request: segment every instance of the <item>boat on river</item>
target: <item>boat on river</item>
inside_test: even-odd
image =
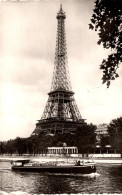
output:
[[[75,162],[75,163],[68,162],[58,161],[41,162],[32,162],[34,161],[23,159],[25,160],[17,160],[12,162],[12,164],[11,169],[15,171],[33,171],[45,173],[45,172],[52,173],[68,173],[84,174],[88,174],[95,173],[96,171],[96,164],[93,162],[80,162],[80,160]]]

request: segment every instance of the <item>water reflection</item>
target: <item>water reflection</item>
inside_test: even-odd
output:
[[[86,194],[93,193],[121,193],[122,191],[121,180],[122,182],[122,166],[120,165],[98,165],[97,167],[97,171],[100,175],[93,176],[89,175],[90,176],[80,175],[74,175],[52,174],[48,174],[25,172],[15,172],[11,170],[8,170],[8,167],[10,167],[7,162],[3,164],[3,163],[0,162],[0,186],[1,186],[0,190],[7,191],[5,192],[21,191],[33,194],[48,194],[79,193],[88,193]]]
[[[109,182],[112,187],[113,185],[114,190],[112,191],[115,193],[119,193],[121,191],[122,193],[122,182],[121,184],[122,180],[122,166],[120,166],[114,165],[116,166],[109,167],[108,173],[109,175]]]
[[[98,185],[98,189],[99,193],[118,193],[122,192],[122,187],[121,183],[122,179],[122,165],[103,164],[103,165],[99,166],[101,165],[98,166],[98,170],[100,174],[100,176],[96,182],[96,185]],[[99,185],[100,184],[102,185]]]

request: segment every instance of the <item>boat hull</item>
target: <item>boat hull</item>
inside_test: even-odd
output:
[[[84,174],[89,174],[94,173],[96,172],[96,168],[93,164],[93,166],[91,165],[89,166],[69,166],[71,167],[65,166],[51,166],[53,167],[49,166],[12,166],[12,170],[17,171],[31,171],[46,173],[44,172],[55,173],[69,173]]]

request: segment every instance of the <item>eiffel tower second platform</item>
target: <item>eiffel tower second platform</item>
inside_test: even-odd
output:
[[[82,118],[74,98],[74,92],[72,91],[69,74],[68,68],[67,57],[66,36],[65,33],[65,20],[66,16],[64,10],[63,12],[62,5],[61,4],[59,12],[57,14],[57,22],[58,20],[57,33],[56,46],[55,59],[53,75],[51,89],[49,93],[48,94],[48,100],[41,118],[36,124],[36,127],[32,134],[32,135],[47,134],[72,133],[75,133],[77,127],[80,126],[85,123],[85,120],[83,119]]]

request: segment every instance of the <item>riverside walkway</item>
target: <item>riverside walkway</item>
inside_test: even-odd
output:
[[[59,160],[63,161],[61,160],[67,161],[71,161],[82,160],[87,161],[92,159],[86,158],[70,157],[66,158],[68,157],[60,157],[52,156],[54,157],[40,156],[5,156],[1,155],[0,157],[0,161],[12,161],[21,159],[25,158],[24,159],[28,158],[26,159],[30,159],[34,161],[52,161],[56,160],[61,161]],[[93,158],[93,161],[97,163],[105,163],[118,164],[122,164],[122,158]]]

